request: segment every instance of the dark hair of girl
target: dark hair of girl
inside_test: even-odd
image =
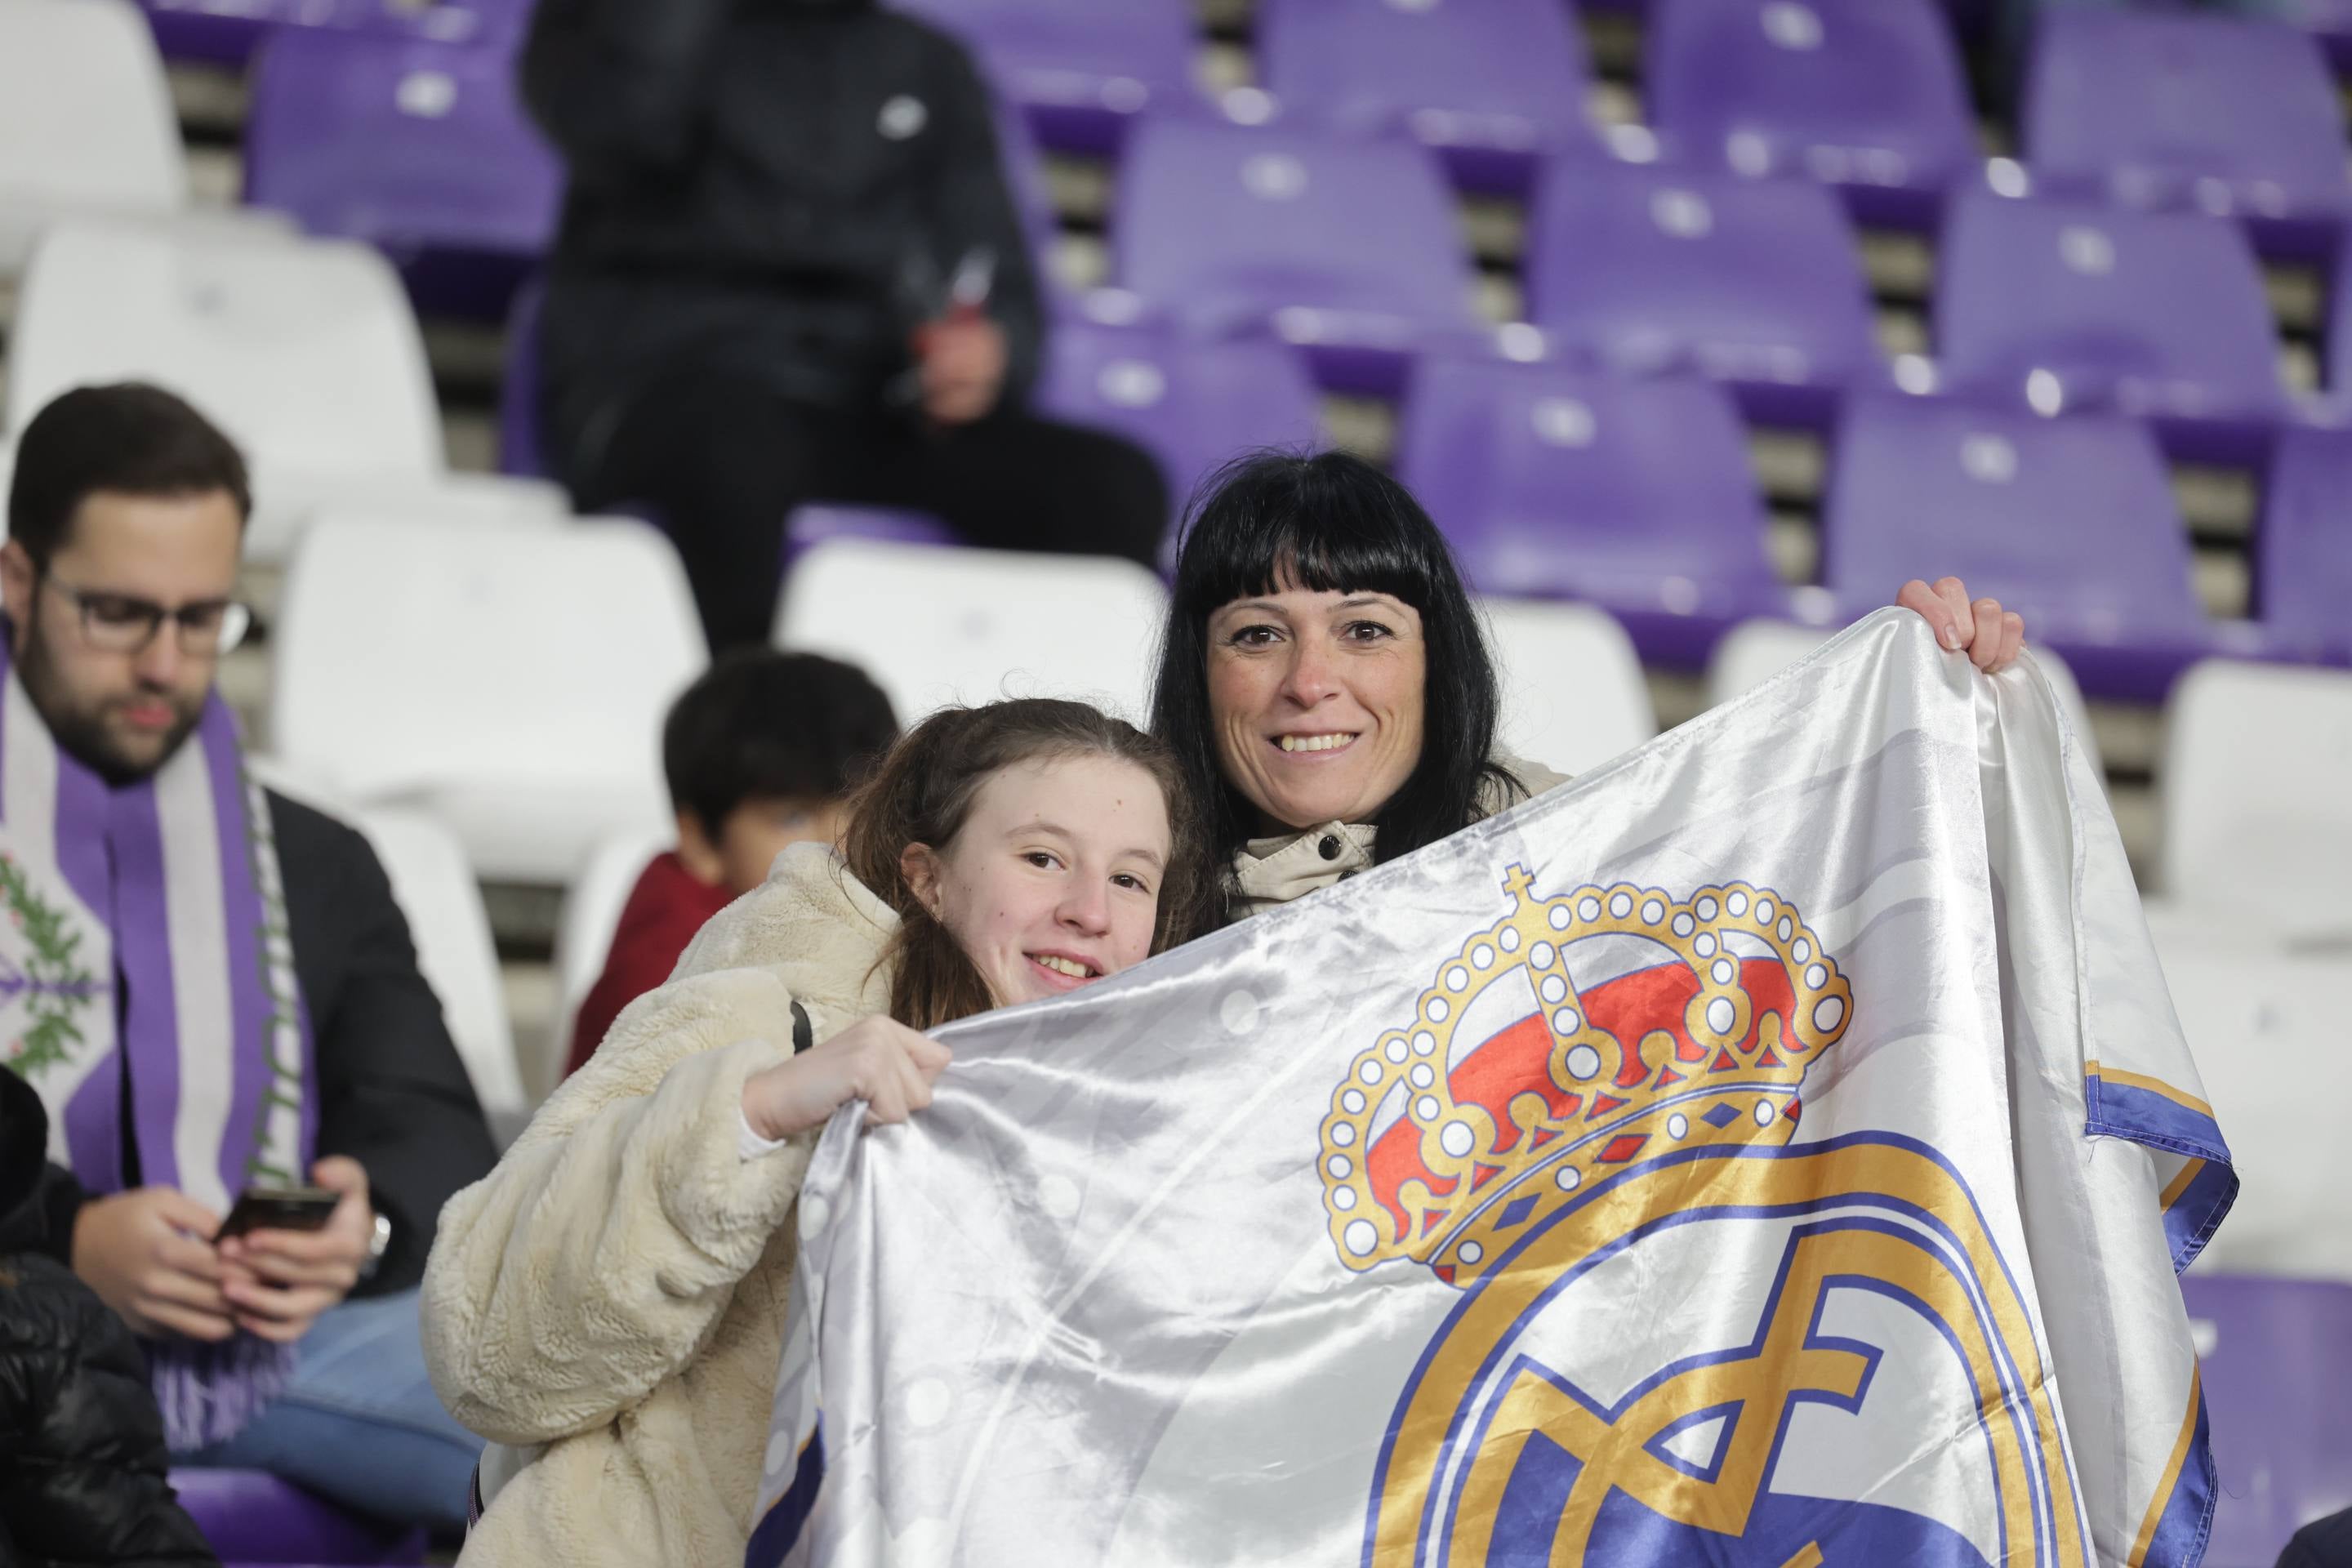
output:
[[[1172,853],[1160,886],[1152,950],[1155,953],[1192,934],[1200,922],[1197,829],[1182,771],[1164,743],[1082,701],[1027,699],[935,711],[912,728],[883,756],[873,774],[852,798],[844,853],[849,873],[895,910],[900,921],[877,965],[891,965],[890,1016],[911,1028],[926,1029],[996,1005],[973,962],[919,900],[902,871],[902,854],[913,843],[945,853],[964,826],[981,788],[998,772],[1021,763],[1086,757],[1113,758],[1139,765],[1157,782],[1168,807]]]
[[[1377,858],[1385,862],[1443,838],[1527,793],[1493,757],[1500,703],[1496,670],[1453,554],[1433,522],[1407,489],[1370,464],[1347,453],[1265,450],[1244,455],[1219,470],[1194,502],[1182,531],[1153,698],[1152,728],[1182,762],[1202,807],[1215,886],[1227,884],[1234,857],[1246,840],[1265,832],[1255,808],[1223,776],[1207,692],[1208,623],[1214,611],[1238,599],[1291,589],[1389,594],[1419,612],[1426,650],[1423,745],[1418,765],[1375,817]]]

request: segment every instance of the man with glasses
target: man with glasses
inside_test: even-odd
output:
[[[441,1204],[493,1163],[489,1135],[379,862],[354,829],[252,783],[215,674],[251,621],[234,595],[248,497],[243,461],[227,439],[176,396],[129,384],[65,393],[30,422],[18,445],[0,574],[6,619],[0,672],[0,1062],[31,1083],[48,1109],[50,1167],[43,1197],[75,1271],[145,1340],[169,1439],[181,1463],[269,1469],[353,1507],[402,1521],[458,1527],[478,1445],[432,1395],[416,1332],[416,1289]],[[328,1193],[316,1229],[284,1222],[222,1237],[222,1223],[242,1194],[307,1186]]]

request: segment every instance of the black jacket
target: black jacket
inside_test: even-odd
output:
[[[48,1568],[103,1564],[173,1568],[217,1563],[196,1526],[176,1502],[166,1479],[168,1458],[143,1354],[128,1329],[63,1263],[71,1235],[53,1230],[53,1213],[43,1201],[46,1118],[37,1094],[13,1073],[0,1068],[0,1568]]]
[[[988,311],[1008,337],[1007,402],[1017,402],[1035,372],[1042,325],[1037,281],[1001,166],[990,98],[961,45],[921,22],[856,0],[541,0],[521,63],[523,97],[568,163],[570,185],[550,276],[541,343],[547,437],[560,471],[578,488],[586,485],[626,401],[666,375],[715,370],[754,376],[787,395],[832,410],[881,409],[886,385],[909,363],[908,332],[940,310],[959,264],[982,250],[994,262]]]
[[[320,1113],[316,1153],[349,1155],[366,1169],[373,1205],[393,1222],[392,1243],[376,1274],[354,1294],[368,1295],[414,1288],[420,1280],[439,1210],[452,1194],[488,1173],[496,1156],[484,1119],[436,998],[418,969],[409,932],[383,868],[362,836],[348,826],[273,792],[269,796],[299,980],[314,1033]],[[86,1195],[70,1173],[50,1164],[36,1197],[49,1234],[70,1237],[72,1216]],[[133,1148],[124,1183],[140,1184]]]

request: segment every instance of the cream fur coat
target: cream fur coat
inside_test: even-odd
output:
[[[510,1473],[466,1544],[464,1568],[550,1563],[679,1568],[740,1564],[752,1520],[795,1250],[790,1215],[817,1135],[810,1131],[772,1154],[744,1160],[738,1144],[744,1081],[791,1055],[792,1002],[799,1001],[819,1042],[857,1017],[887,1010],[887,975],[874,967],[897,918],[820,846],[798,846],[780,857],[766,883],[717,915],[689,947],[668,983],[625,1009],[593,1058],[545,1104],[490,1175],[456,1195],[444,1209],[424,1282],[424,1346],[435,1389],[458,1419],[496,1445],[484,1473]]]

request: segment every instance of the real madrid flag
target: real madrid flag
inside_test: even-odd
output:
[[[1885,612],[1748,695],[1508,816],[1066,998],[962,1024],[937,1102],[911,1125],[861,1137],[853,1108],[828,1128],[799,1207],[803,1253],[751,1561],[850,1565],[1497,1568],[1504,1564],[2189,1564],[2200,1557],[2214,1491],[2189,1332],[2174,1277],[2221,1220],[2235,1183],[2159,976],[2112,819],[2038,672],[1980,679],[1906,613]]]

